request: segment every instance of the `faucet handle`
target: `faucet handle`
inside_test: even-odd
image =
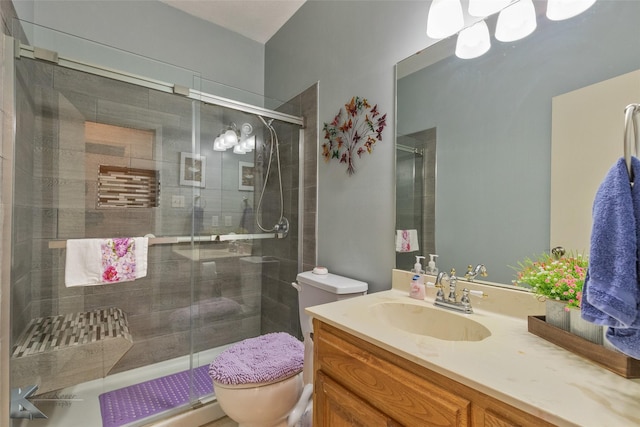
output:
[[[480,270],[480,274],[482,277],[486,277],[488,276],[488,272],[485,266],[483,264]]]
[[[483,292],[484,291],[476,290],[470,290],[465,288],[464,290],[463,288],[463,293],[465,292],[468,294],[466,295],[471,294],[471,295],[483,298],[488,298],[488,295]]]

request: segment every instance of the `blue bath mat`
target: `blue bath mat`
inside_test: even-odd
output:
[[[119,427],[189,403],[190,370],[181,372],[101,394],[99,398],[103,427]],[[213,383],[207,372],[210,366],[206,365],[193,370],[193,383],[194,391],[197,396],[203,396],[213,393]]]

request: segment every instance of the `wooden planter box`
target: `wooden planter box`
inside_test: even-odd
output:
[[[587,359],[613,372],[626,378],[640,378],[640,360],[627,356],[622,353],[608,349],[601,345],[596,344],[549,324],[545,320],[545,316],[528,316],[528,331],[571,352]]]

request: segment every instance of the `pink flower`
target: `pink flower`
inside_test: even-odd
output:
[[[118,257],[122,257],[127,253],[129,246],[130,242],[130,238],[115,238],[113,239],[114,243],[114,249]]]
[[[112,266],[108,266],[104,271],[102,277],[104,281],[109,282],[113,282],[118,281],[118,275],[117,270]]]

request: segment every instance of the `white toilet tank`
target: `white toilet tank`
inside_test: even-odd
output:
[[[300,321],[304,339],[307,340],[312,329],[310,317],[305,312],[305,308],[331,302],[366,294],[368,289],[368,283],[329,273],[325,274],[317,274],[310,271],[297,274],[297,283]]]

